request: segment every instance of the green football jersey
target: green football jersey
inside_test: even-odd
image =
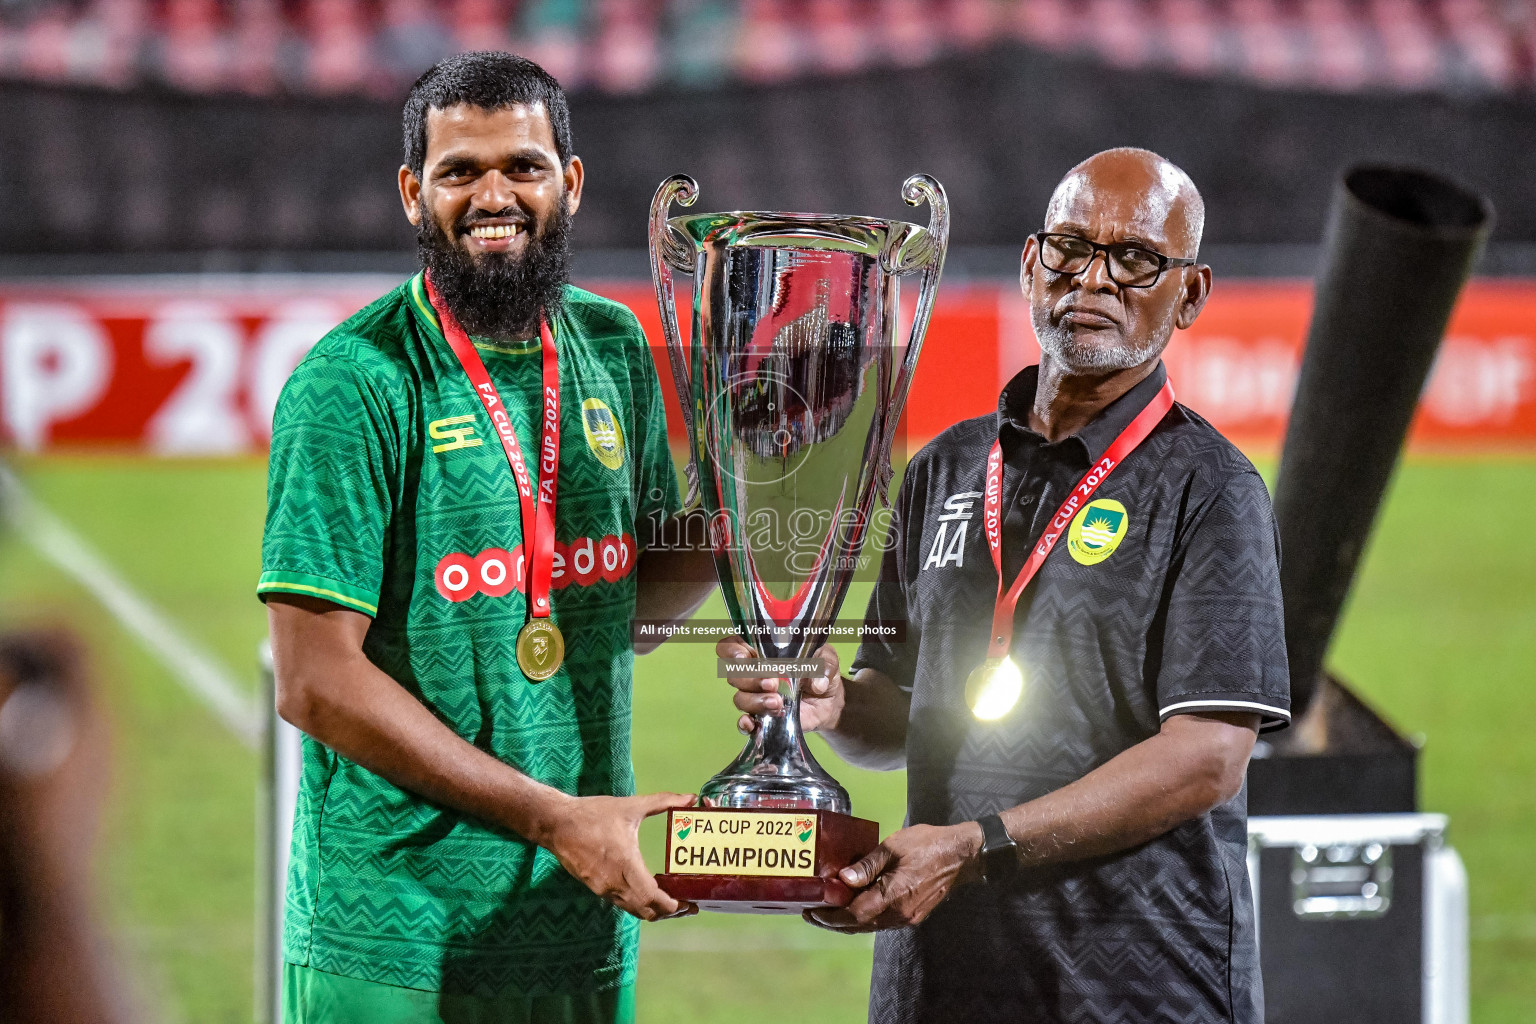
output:
[[[282,390],[274,421],[259,594],[290,593],[320,597],[372,616],[364,653],[464,739],[547,785],[578,795],[633,793],[630,735],[636,561],[656,524],[680,507],[655,365],[634,314],[619,304],[571,287],[553,331],[559,357],[561,414],[552,617],[565,636],[565,663],[548,681],[532,682],[519,671],[513,644],[526,619],[525,576],[518,490],[494,427],[444,338],[419,275],[348,319],[314,346]],[[306,737],[287,891],[284,942],[286,960],[336,974],[433,991],[533,995],[595,990],[633,982],[639,922],[596,896],[562,869],[553,855],[518,836],[415,796]],[[536,475],[542,363],[537,342],[508,346],[475,343],[507,407],[530,472]]]

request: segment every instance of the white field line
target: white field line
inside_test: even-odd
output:
[[[260,719],[253,700],[245,695],[229,671],[185,636],[163,611],[121,577],[99,552],[32,496],[8,466],[0,465],[0,514],[43,557],[64,571],[97,599],[173,676],[192,696],[200,701],[247,747],[255,749],[261,734]]]

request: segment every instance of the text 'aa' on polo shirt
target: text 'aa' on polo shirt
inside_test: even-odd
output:
[[[519,669],[513,646],[527,616],[524,548],[518,490],[494,425],[445,340],[419,274],[329,332],[297,367],[278,401],[271,449],[260,595],[314,595],[374,617],[363,642],[365,655],[465,740],[542,783],[576,796],[633,793],[630,741],[636,563],[656,523],[680,506],[657,371],[635,316],[621,305],[569,286],[552,330],[559,362],[560,438],[550,616],[564,633],[565,663],[551,678],[533,683]],[[570,876],[552,854],[521,837],[408,792],[306,736],[287,890],[283,951],[288,962],[324,972],[402,987],[480,996],[537,996],[598,991],[635,981],[638,922]],[[475,342],[500,394],[532,474],[536,474],[542,388],[540,346]]]
[[[1162,364],[1077,434],[1052,444],[1028,427],[1039,367],[1025,368],[1003,390],[997,414],[966,420],[941,433],[910,461],[896,503],[898,523],[866,616],[870,624],[906,622],[904,643],[866,640],[853,664],[883,672],[911,694],[907,757],[909,823],[954,824],[1001,811],[1060,789],[1159,731],[1161,721],[1180,712],[1257,711],[1266,729],[1289,721],[1289,685],[1278,569],[1278,542],[1268,490],[1247,459],[1202,418],[1176,403],[1146,440],[1113,471],[1060,539],[1017,605],[1011,651],[1026,680],[1022,698],[1002,720],[978,721],[963,697],[967,674],[985,658],[998,580],[981,525],[985,467],[994,439],[1003,444],[1003,577],[1009,584],[1068,493],[1167,380]],[[879,935],[871,1000],[871,1021],[1156,1021],[1260,1023],[1262,998],[1246,864],[1246,789],[1236,798],[1148,843],[1117,854],[1024,871],[1014,882],[962,885],[919,926]]]

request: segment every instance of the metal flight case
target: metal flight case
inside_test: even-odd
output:
[[[1459,855],[1445,842],[1446,816],[1437,814],[1390,814],[1263,816],[1250,818],[1248,869],[1255,898],[1261,964],[1265,983],[1266,1021],[1273,1024],[1422,1022],[1426,1024],[1466,1024],[1468,1017],[1468,929],[1467,877]]]

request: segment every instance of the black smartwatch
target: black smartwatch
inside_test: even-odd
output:
[[[996,882],[1013,877],[1018,872],[1017,844],[1009,835],[999,816],[993,814],[977,819],[983,833],[983,844],[981,850],[981,866],[983,877],[987,882]]]

